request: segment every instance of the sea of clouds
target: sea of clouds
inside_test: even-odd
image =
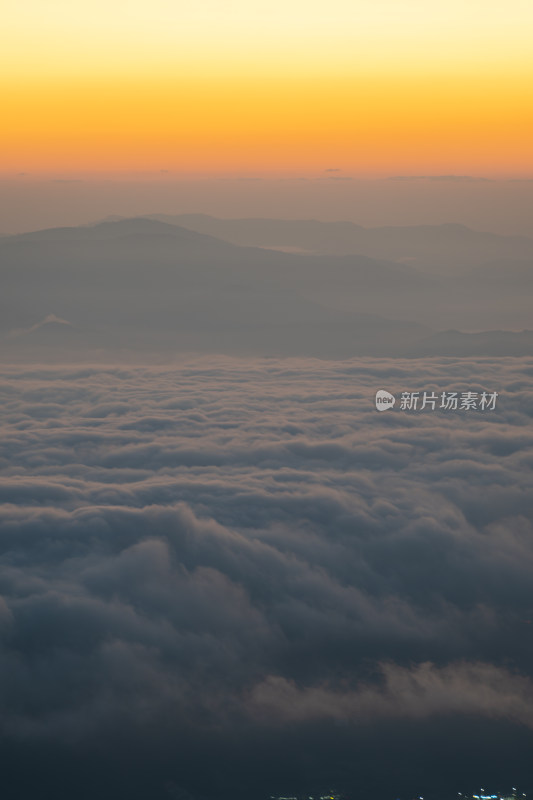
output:
[[[454,724],[453,737],[468,723],[499,725],[533,730],[533,595],[531,581],[533,566],[533,359],[312,360],[219,358],[188,359],[168,366],[1,366],[0,607],[2,741],[17,764],[31,746],[64,753],[140,752],[154,765],[147,783],[153,797],[240,794],[258,780],[269,789],[267,749],[276,741],[300,776],[324,755],[332,736],[363,737],[376,729],[385,737],[400,720],[415,737],[438,724]],[[493,411],[375,411],[374,395],[379,390],[499,392]],[[211,762],[210,777],[203,776],[198,753]],[[306,736],[306,761],[294,742]],[[402,772],[390,752],[395,778]],[[164,766],[157,759],[171,751]]]

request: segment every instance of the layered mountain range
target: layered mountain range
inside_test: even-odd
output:
[[[2,287],[0,333],[3,358],[88,358],[124,353],[167,356],[187,352],[342,358],[353,356],[407,356],[527,355],[533,353],[533,240],[478,232],[456,225],[366,229],[349,223],[279,220],[225,220],[199,215],[126,219],[112,218],[89,226],[49,229],[0,239],[0,278]]]

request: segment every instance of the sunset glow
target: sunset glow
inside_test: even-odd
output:
[[[514,0],[509,3],[430,3],[383,0],[374,3],[320,2],[227,3],[203,2],[196,10],[165,0],[90,4],[28,0],[8,9],[0,58],[3,114],[0,171],[174,170],[181,172],[204,172],[288,170],[302,173],[334,167],[358,175],[422,172],[458,172],[518,175],[532,172],[531,143],[533,131],[533,60],[529,52],[533,21],[532,4]]]

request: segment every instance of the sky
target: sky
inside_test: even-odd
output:
[[[169,169],[185,174],[322,171],[333,166],[362,177],[391,174],[465,174],[515,177],[532,176],[531,158],[533,61],[530,45],[533,28],[533,8],[527,0],[461,2],[457,0],[375,0],[371,2],[336,0],[289,0],[177,3],[172,0],[126,0],[83,2],[22,0],[3,9],[0,55],[0,82],[3,122],[0,134],[0,174],[32,173],[123,172]]]

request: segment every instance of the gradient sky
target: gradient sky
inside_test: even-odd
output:
[[[0,62],[3,125],[0,132],[0,173],[29,172],[171,169],[186,173],[271,170],[305,171],[336,166],[362,176],[397,172],[445,172],[519,176],[532,173],[531,141],[533,134],[533,60],[530,47],[533,30],[533,5],[527,0],[469,0],[404,0],[305,0],[233,1],[205,0],[196,5],[170,0],[80,0],[21,0],[3,9]]]

